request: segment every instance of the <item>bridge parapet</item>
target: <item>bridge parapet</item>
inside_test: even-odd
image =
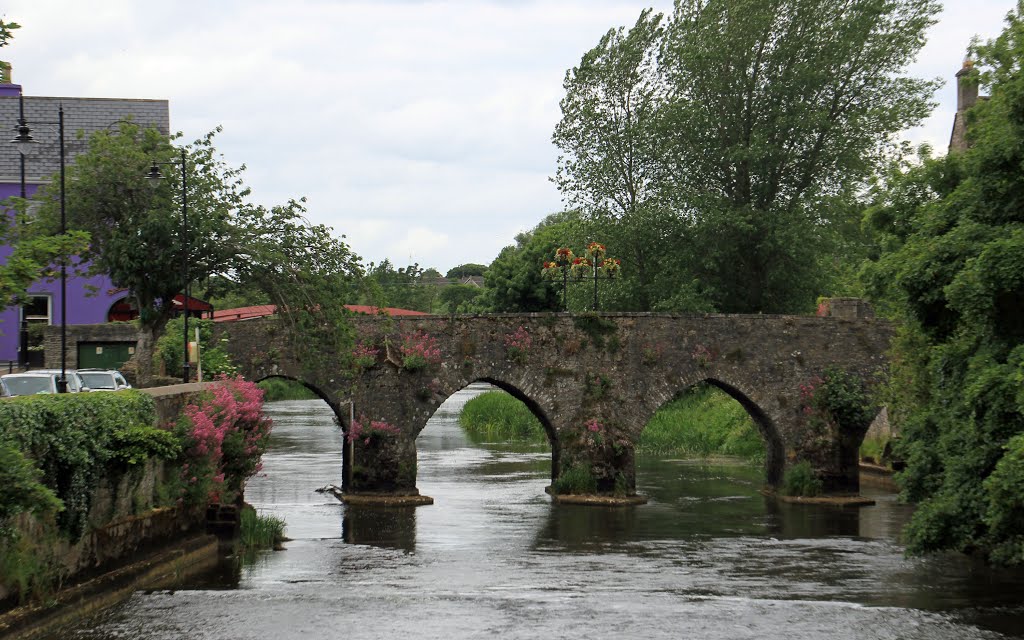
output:
[[[350,352],[302,363],[292,357],[283,329],[273,320],[232,323],[228,328],[230,349],[246,376],[255,379],[276,375],[294,378],[312,387],[333,406],[348,434],[360,434],[346,453],[346,492],[355,493],[416,494],[416,437],[436,410],[452,394],[477,380],[492,383],[523,401],[545,426],[552,444],[552,485],[567,475],[592,479],[587,493],[632,495],[636,492],[634,450],[642,429],[662,405],[703,380],[728,392],[752,415],[766,445],[766,484],[778,485],[787,463],[810,459],[830,492],[857,492],[857,452],[864,430],[837,434],[824,445],[818,435],[809,433],[801,409],[800,387],[834,365],[870,380],[883,369],[892,328],[883,321],[859,318],[762,315],[606,313],[598,314],[508,314],[387,318],[362,317],[351,320],[363,362],[355,364]],[[351,400],[355,425],[341,406]]]

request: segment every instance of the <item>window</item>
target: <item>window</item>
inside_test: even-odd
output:
[[[52,297],[45,295],[27,296],[26,302],[22,306],[22,319],[26,322],[27,344],[25,344],[27,351],[23,356],[27,364],[32,367],[40,367],[44,364],[43,337],[42,330],[44,326],[52,324]]]
[[[22,317],[30,324],[36,323],[41,324],[51,324],[52,311],[51,296],[30,296],[28,300],[22,307]]]

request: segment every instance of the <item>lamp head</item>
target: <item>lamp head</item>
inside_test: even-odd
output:
[[[153,162],[150,169],[145,176],[150,185],[155,188],[164,177],[161,172],[157,163]]]
[[[31,129],[24,120],[20,120],[16,129],[18,133],[16,137],[11,142],[16,145],[19,152],[24,156],[32,155],[36,148],[36,143],[31,134]]]

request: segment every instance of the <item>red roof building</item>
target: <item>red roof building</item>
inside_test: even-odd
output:
[[[253,306],[213,311],[212,318],[215,322],[227,322],[248,320],[270,316],[276,313],[276,305],[258,305]],[[355,313],[370,315],[377,315],[381,313],[391,316],[413,316],[430,315],[423,312],[396,308],[381,308],[364,305],[345,305],[345,308]]]

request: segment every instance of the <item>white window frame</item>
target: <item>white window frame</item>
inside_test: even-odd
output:
[[[45,318],[41,316],[30,316],[26,315],[26,309],[27,305],[23,304],[20,308],[21,316],[21,320],[31,323],[41,323],[44,319],[47,325],[53,325],[53,296],[48,294],[29,294],[27,298],[38,299],[42,298],[46,300],[47,308],[47,315]]]

